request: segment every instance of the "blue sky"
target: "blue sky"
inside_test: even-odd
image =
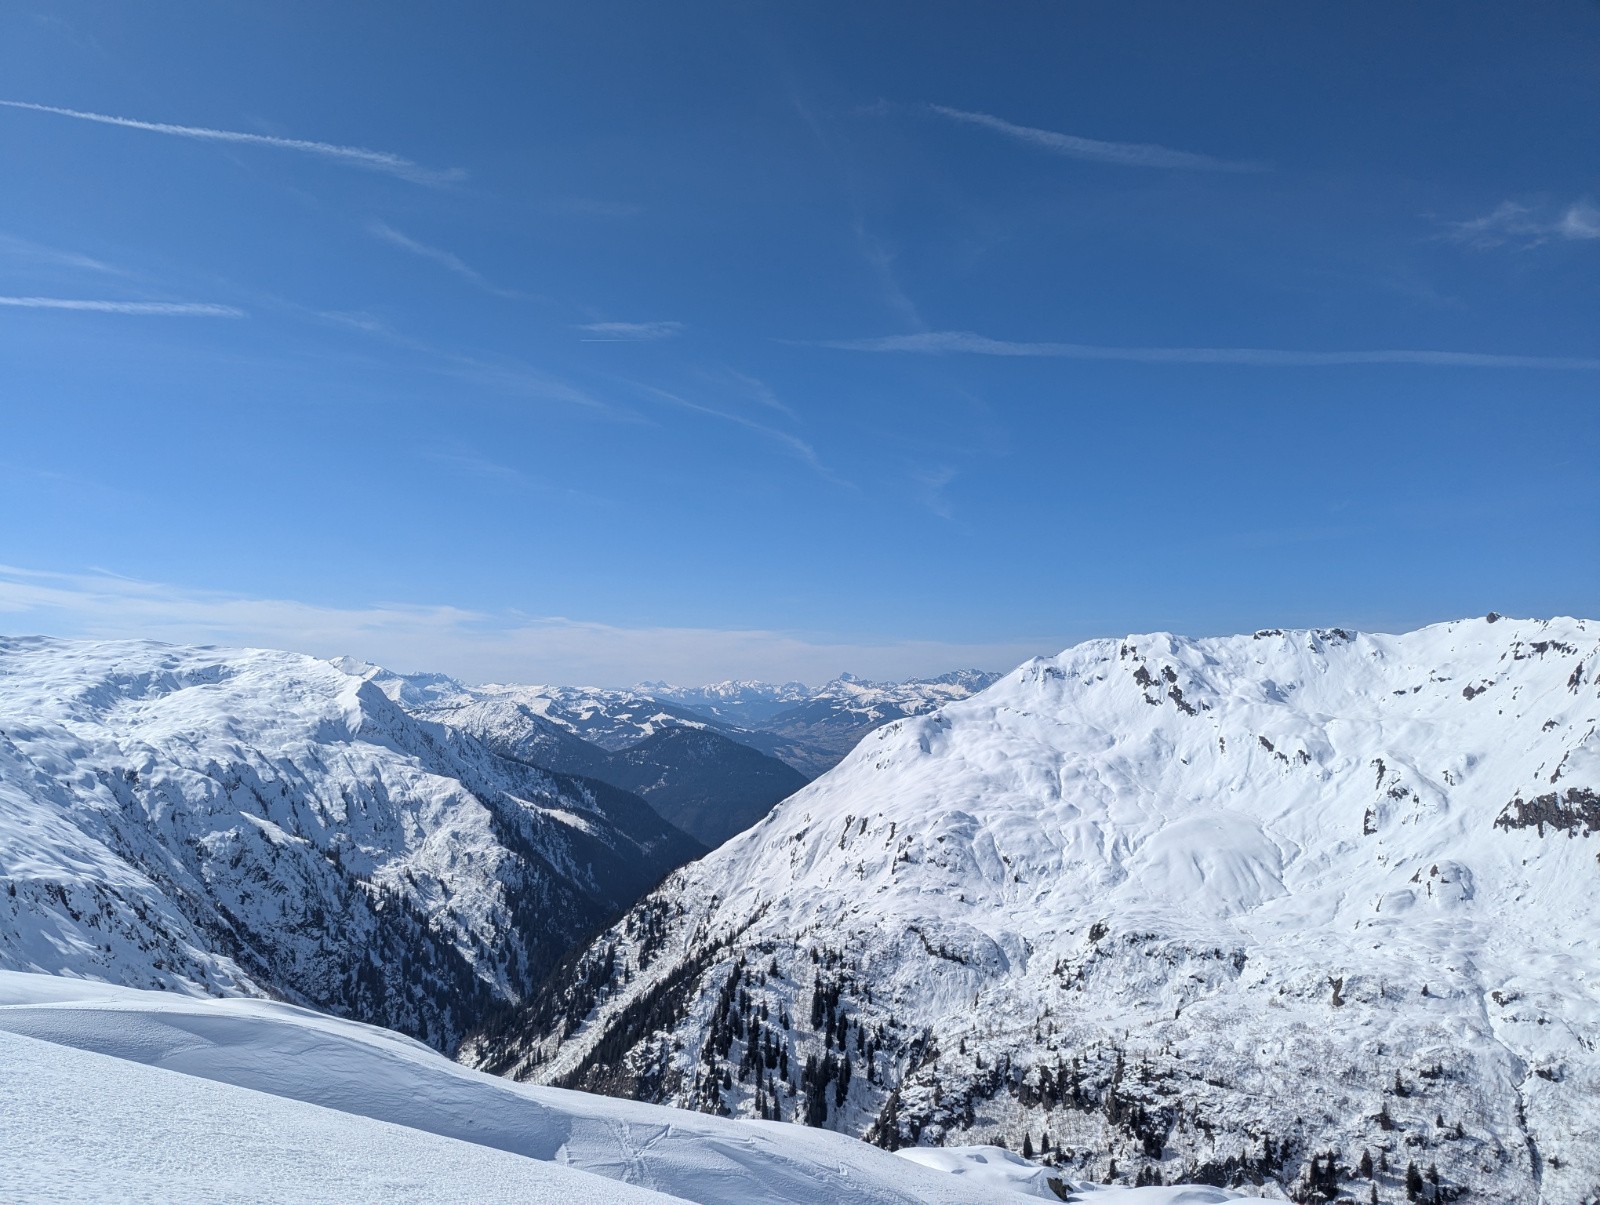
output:
[[[597,4],[21,3],[0,13],[0,628],[268,644],[487,678],[623,683],[648,678],[899,676],[973,663],[995,668],[1093,636],[1157,629],[1203,634],[1291,624],[1400,628],[1483,611],[1595,614],[1600,576],[1600,4]]]

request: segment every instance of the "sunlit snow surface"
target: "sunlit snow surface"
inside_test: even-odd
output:
[[[910,1147],[896,1152],[900,1157],[918,1165],[959,1177],[974,1202],[1001,1199],[1010,1191],[1026,1195],[1074,1200],[1089,1205],[1208,1205],[1241,1199],[1239,1193],[1208,1186],[1152,1186],[1129,1188],[1069,1180],[1059,1171],[1038,1165],[1005,1148],[990,1145],[946,1148]],[[1060,1189],[1050,1187],[1052,1179]]]
[[[0,1196],[8,1200],[474,1200],[581,1203],[661,1200],[660,1194],[715,1205],[755,1202],[970,1203],[1056,1196],[1008,1163],[1008,1177],[981,1176],[996,1152],[945,1152],[925,1167],[835,1133],[781,1124],[737,1121],[507,1081],[462,1068],[411,1040],[367,1026],[264,1001],[203,999],[47,976],[0,972]],[[1216,1196],[1159,1200],[1221,1200]]]
[[[1364,1150],[1390,1164],[1377,1174],[1382,1200],[1394,1198],[1409,1161],[1483,1200],[1567,1203],[1600,1191],[1600,833],[1600,628],[1591,622],[1488,617],[1395,636],[1298,630],[1199,640],[1159,635],[1093,642],[1024,665],[978,696],[874,732],[835,770],[780,805],[765,822],[679,873],[592,948],[611,952],[616,971],[567,1033],[531,1028],[467,1057],[545,1082],[587,1083],[588,1053],[682,966],[694,972],[680,1012],[651,1015],[682,1044],[671,1052],[653,1035],[630,1051],[620,1090],[691,1105],[705,1098],[706,1041],[723,982],[742,955],[752,1004],[791,1014],[790,1065],[824,1055],[825,1035],[809,1022],[814,982],[835,982],[853,1033],[881,1034],[872,1081],[860,1059],[842,1108],[828,1094],[828,1126],[961,1144],[1047,1133],[1072,1155],[1063,1170],[1099,1180],[1114,1157],[1121,1178],[1147,1166],[1167,1179],[1250,1161],[1287,1185],[1302,1180],[1314,1154],[1337,1153],[1348,1192],[1365,1200],[1370,1186],[1351,1172]],[[753,1085],[741,1079],[716,1097],[737,1115],[755,1108]],[[1084,1095],[1062,1100],[1062,1076],[1079,1075]]]

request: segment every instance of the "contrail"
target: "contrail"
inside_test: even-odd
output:
[[[931,354],[960,353],[1010,357],[1038,357],[1149,363],[1222,364],[1292,367],[1380,364],[1409,364],[1422,366],[1588,370],[1600,369],[1600,359],[1592,358],[1405,349],[1317,351],[1232,347],[1171,347],[1107,346],[1057,342],[1024,342],[999,340],[965,331],[937,331],[928,333],[821,342],[819,346],[852,351]]]
[[[581,324],[575,328],[597,337],[587,341],[649,341],[674,337],[685,329],[685,324],[677,321],[653,321],[649,322],[597,322]]]
[[[19,308],[66,310],[138,315],[224,317],[236,318],[246,316],[244,311],[231,306],[206,303],[121,301],[17,296],[0,296],[0,306]]]
[[[0,106],[68,117],[104,124],[194,139],[268,146],[318,155],[372,170],[382,171],[413,182],[435,184],[460,179],[464,173],[459,169],[437,171],[425,168],[401,156],[386,152],[316,141],[148,121],[13,100],[0,100]]]
[[[962,110],[940,105],[929,105],[931,111],[952,120],[989,129],[1019,141],[1056,153],[1076,158],[1132,167],[1247,172],[1268,170],[1262,164],[1233,161],[1156,145],[1106,141],[1016,124],[990,114]]]
[[[507,298],[516,298],[524,296],[516,291],[497,286],[453,253],[421,242],[379,220],[375,220],[369,224],[369,231],[374,235],[417,256],[431,261],[490,293]]]

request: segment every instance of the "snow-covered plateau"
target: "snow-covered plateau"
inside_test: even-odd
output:
[[[1584,620],[1519,621],[1492,615],[1393,636],[1313,629],[1196,640],[1160,635],[1094,641],[1024,665],[978,695],[877,730],[832,771],[781,804],[758,826],[670,876],[528,1003],[463,1046],[466,1061],[520,1078],[729,1115],[800,1120],[894,1147],[1002,1143],[1075,1179],[1277,1187],[1303,1201],[1453,1199],[1569,1205],[1600,1199],[1600,628]]]
[[[1057,1179],[1052,1191],[1045,1173],[999,1151],[945,1151],[913,1161],[828,1131],[765,1122],[735,1121],[504,1080],[469,1070],[395,1033],[269,1001],[204,999],[50,976],[0,972],[0,1195],[9,1201],[511,1201],[542,1205],[624,1205],[687,1200],[710,1205],[743,1205],[755,1201],[900,1205],[965,1205],[1059,1198],[1079,1187],[1105,1205],[1201,1205],[1224,1195],[1111,1193]]]

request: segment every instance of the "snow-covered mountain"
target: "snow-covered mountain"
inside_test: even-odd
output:
[[[0,973],[0,1163],[7,1200],[515,1201],[535,1205],[604,1205],[692,1200],[707,1205],[745,1205],[750,1201],[955,1205],[1057,1200],[1048,1172],[999,1151],[940,1151],[938,1159],[910,1161],[833,1133],[768,1123],[731,1121],[559,1090],[520,1085],[471,1071],[395,1034],[281,1004],[250,1000],[207,1000],[47,976]],[[1174,1193],[1159,1203],[1057,1179],[1057,1184],[1109,1205],[1194,1205],[1223,1196]]]
[[[896,682],[870,682],[846,673],[815,690],[795,681],[779,685],[750,681],[731,681],[687,689],[662,683],[643,683],[636,691],[665,703],[688,708],[701,715],[742,729],[727,734],[778,756],[812,777],[834,767],[869,731],[891,721],[923,713],[986,688],[1000,675],[977,670],[958,670],[937,677]]]
[[[968,697],[990,686],[1000,675],[977,670],[961,670],[931,678],[889,683],[865,681],[846,673],[789,706],[765,717],[757,726],[767,733],[788,739],[800,746],[823,750],[826,758],[811,764],[813,774],[836,765],[870,731],[896,720],[927,713],[947,703]]]
[[[470,687],[438,674],[399,675],[349,662],[352,672],[366,672],[393,700],[417,714],[520,741],[531,757],[535,748],[546,758],[577,755],[561,737],[574,737],[614,753],[675,727],[709,730],[789,764],[809,778],[831,769],[869,731],[893,720],[924,713],[984,689],[1000,675],[965,669],[930,678],[887,683],[865,681],[847,673],[815,690],[794,682],[779,685],[738,680],[689,689],[658,682],[621,690],[587,687],[494,684]]]
[[[750,680],[730,680],[697,687],[680,687],[661,682],[642,683],[634,689],[648,696],[683,706],[720,721],[749,729],[758,729],[767,720],[787,709],[810,699],[815,693],[804,684],[796,681],[779,684]]]
[[[752,830],[669,877],[516,1016],[468,1040],[462,1057],[516,1077],[730,1114],[805,1120],[893,1146],[1003,1140],[1090,1179],[1280,1183],[1305,1201],[1455,1199],[1573,1204],[1600,1192],[1600,623],[1487,617],[1393,636],[1294,630],[1198,641],[1162,635],[1095,641],[1021,667],[981,694],[884,727]]]
[[[618,751],[673,726],[735,731],[738,727],[639,690],[536,684],[487,684],[471,687],[439,674],[394,674],[380,668],[350,661],[347,668],[367,675],[398,704],[417,713],[443,717],[466,708],[539,717],[550,727],[609,751]]]
[[[640,796],[667,821],[712,848],[758,821],[780,800],[806,784],[808,778],[779,757],[760,751],[762,743],[784,751],[786,744],[629,693],[571,688],[496,686],[472,688],[435,675],[398,676],[373,667],[354,666],[408,711],[473,736],[497,753],[564,774],[587,776]]]
[[[579,940],[703,848],[665,822],[639,798],[599,783],[556,775],[496,754],[470,735],[413,718],[364,678],[339,665],[289,653],[33,638],[0,640],[0,967],[78,975],[132,985],[279,997],[386,1025],[447,1049],[488,1010],[515,1001]]]
[[[642,683],[635,691],[747,729],[770,732],[786,713],[816,703],[829,702],[838,711],[858,716],[863,723],[878,724],[910,714],[918,714],[986,688],[1001,675],[967,668],[935,677],[894,682],[869,682],[846,672],[817,690],[798,682],[775,684],[747,680],[722,682],[698,687],[679,687],[660,682]]]

